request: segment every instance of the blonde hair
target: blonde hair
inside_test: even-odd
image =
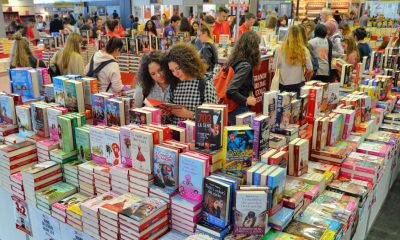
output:
[[[357,46],[356,40],[351,36],[345,36],[343,40],[343,42],[347,44],[347,48],[346,55],[348,56],[354,52],[355,52],[357,57],[357,61],[360,61],[360,57],[359,52]]]
[[[30,58],[36,58],[31,51],[30,47],[29,46],[30,43],[28,39],[23,37],[19,33],[14,36],[15,44],[13,50],[12,58],[11,62],[11,66],[16,67],[31,67],[30,60]]]
[[[72,33],[68,36],[66,44],[62,52],[61,53],[61,60],[62,58],[61,66],[63,69],[67,69],[70,61],[71,54],[74,52],[80,54],[80,44],[82,41],[82,36],[77,33]]]
[[[292,65],[297,65],[299,64],[304,65],[306,62],[306,55],[305,48],[306,46],[303,39],[299,26],[295,25],[289,27],[288,34],[281,46],[281,50],[282,54],[285,58],[286,63]]]

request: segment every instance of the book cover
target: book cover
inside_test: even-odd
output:
[[[300,122],[300,126],[301,125],[305,124],[307,115],[308,113],[308,94],[304,94],[302,95],[301,95],[299,100],[301,101],[300,114],[299,118]]]
[[[47,137],[49,136],[48,119],[47,114],[47,110],[48,106],[44,105],[36,104],[32,104],[31,106],[33,125],[33,129],[38,136],[43,137]]]
[[[237,191],[236,194],[235,220],[234,229],[234,233],[237,234],[260,235],[264,235],[266,231],[268,221],[267,210],[267,193],[263,191]]]
[[[63,199],[57,202],[52,205],[52,208],[56,208],[64,212],[66,211],[69,206],[76,204],[81,203],[88,199],[89,197],[88,195],[80,193],[76,193]]]
[[[206,169],[206,162],[189,155],[183,154],[179,154],[179,191],[180,195],[189,200],[196,202],[201,202],[203,194],[203,186],[204,178],[207,174]]]
[[[154,166],[153,151],[153,137],[152,133],[147,132],[136,129],[131,131],[130,138],[132,145],[131,149],[132,163],[132,167],[138,170],[148,174],[152,174]]]
[[[131,147],[131,140],[130,136],[132,127],[130,126],[124,126],[120,128],[120,133],[121,153],[121,162],[124,166],[128,167],[132,167]]]
[[[107,99],[106,102],[106,116],[107,126],[120,126],[125,125],[125,119],[124,102],[113,99]]]
[[[252,124],[254,131],[253,152],[253,158],[258,159],[268,150],[269,146],[270,128],[269,124],[270,118],[270,116],[261,115],[259,116],[254,118],[253,120],[253,124]]]
[[[104,132],[105,142],[105,150],[106,160],[107,164],[112,165],[118,165],[121,161],[121,153],[120,148],[121,150],[120,139],[120,132],[118,128],[106,128]]]
[[[251,165],[252,156],[253,149],[254,131],[251,127],[247,126],[229,126],[224,128],[224,137],[225,141],[223,141],[224,146],[223,147],[224,156],[223,167],[224,169],[233,170],[241,170]]]
[[[301,100],[297,99],[296,100],[292,100],[291,105],[291,110],[290,124],[294,124],[299,125],[300,123],[300,118],[301,104]]]
[[[36,192],[36,198],[44,202],[52,204],[71,194],[72,193],[76,192],[76,187],[70,184],[62,182],[59,182],[44,188]]]
[[[90,143],[91,155],[91,159],[97,163],[102,164],[106,163],[106,159],[105,155],[106,151],[105,148],[104,135],[105,129],[101,127],[92,126],[89,131],[90,135]]]
[[[85,110],[84,99],[83,86],[82,82],[74,80],[69,80],[64,82],[65,96],[65,105],[67,109],[71,112],[84,112]]]
[[[222,138],[223,120],[222,122],[223,115],[223,111],[220,109],[203,107],[199,106],[201,107],[196,108],[195,117],[195,146],[198,148],[216,150],[220,149],[222,146]]]
[[[312,87],[309,92],[308,99],[308,104],[307,117],[313,119],[319,116],[320,112],[320,106],[322,99],[323,89],[320,87]]]
[[[280,231],[282,230],[288,225],[294,214],[294,210],[288,208],[282,207],[280,210],[270,217],[269,218],[268,220],[270,224],[275,229]]]
[[[60,104],[61,106],[65,106],[65,99],[66,97],[64,89],[64,85],[65,81],[70,80],[67,78],[62,76],[52,77],[53,82],[54,94],[55,102]]]
[[[277,101],[279,91],[270,91],[263,94],[263,115],[271,116],[270,117],[270,127],[271,127],[276,124],[275,123],[276,119]]]
[[[86,109],[90,109],[92,108],[91,103],[91,98],[92,94],[98,93],[98,80],[94,78],[88,77],[84,77],[80,80],[82,80],[84,89],[84,97],[85,107]]]
[[[57,118],[59,115],[62,115],[67,112],[67,109],[63,110],[63,108],[49,108],[47,109],[48,121],[50,138],[57,141],[59,140],[61,132],[61,127],[58,123]]]
[[[167,192],[171,192],[175,191],[178,187],[178,183],[179,179],[178,177],[179,151],[178,149],[170,148],[158,145],[154,146],[154,184],[159,187],[166,190]]]
[[[60,130],[59,139],[60,147],[63,151],[68,152],[74,150],[73,128],[76,123],[73,123],[77,121],[70,115],[59,115],[58,117],[57,115],[57,120],[60,127],[59,132]]]
[[[229,207],[231,199],[231,186],[223,182],[207,177],[204,181],[204,187],[203,210],[203,219],[209,223],[213,224],[219,227],[224,228],[230,223],[230,211]]]
[[[107,213],[112,213],[110,214],[114,216],[116,215],[125,209],[131,204],[140,200],[142,198],[138,196],[131,193],[126,193],[122,195],[121,195],[110,200],[106,203],[101,206],[100,206],[99,210],[102,215],[108,216]]]
[[[290,121],[290,111],[291,103],[290,105],[291,98],[289,92],[285,92],[283,93],[278,94],[277,103],[277,110],[275,128],[282,129],[286,128]]]
[[[100,94],[93,94],[91,99],[92,105],[93,124],[96,125],[106,125],[106,100],[110,97]]]
[[[236,116],[236,125],[247,125],[252,126],[253,120],[253,119],[256,115],[256,113],[254,112],[247,112],[237,115]]]
[[[6,95],[0,95],[0,122],[8,124],[11,124],[16,125],[17,123],[16,118],[14,98]]]
[[[83,162],[92,160],[91,159],[90,155],[91,153],[90,142],[89,127],[85,125],[85,126],[80,127],[76,128],[75,133],[75,138],[78,152],[78,159]]]
[[[18,128],[20,133],[28,132],[33,130],[32,125],[31,114],[30,110],[30,106],[24,105],[20,105],[15,107]]]
[[[338,105],[339,101],[339,95],[340,83],[330,83],[328,86],[328,109],[333,109]]]
[[[81,208],[83,212],[90,212],[95,213],[95,216],[97,216],[98,208],[106,203],[111,200],[117,197],[118,196],[116,193],[110,192],[108,192],[97,196],[93,198],[88,200],[81,204]]]
[[[130,123],[133,124],[141,125],[144,124],[151,124],[152,122],[152,116],[151,112],[138,108],[134,109],[130,109],[129,111],[130,119]]]
[[[320,239],[329,234],[329,232],[325,233],[325,231],[330,231],[312,225],[295,220],[293,220],[285,229],[284,231],[290,234],[292,234],[300,237],[304,237],[308,239]],[[332,234],[335,235],[335,233]]]
[[[133,221],[138,223],[138,225],[142,224],[144,220],[145,220],[152,216],[156,213],[161,209],[166,207],[167,205],[166,201],[163,200],[159,198],[147,197],[148,198],[143,198],[139,200],[128,205],[128,207],[123,209],[120,213],[120,215],[126,216],[128,218],[133,219]]]
[[[40,93],[38,90],[37,93],[34,89],[32,75],[29,68],[19,68],[15,69],[11,69],[10,72],[10,78],[12,82],[12,87],[13,93],[21,95],[24,99],[29,99],[36,98],[40,97]]]

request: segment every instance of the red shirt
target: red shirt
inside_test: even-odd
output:
[[[238,36],[240,36],[245,32],[250,30],[251,29],[244,24],[242,24],[239,28]]]
[[[117,26],[119,36],[121,37],[125,37],[125,32],[123,27],[121,26]]]
[[[33,40],[35,38],[34,33],[32,29],[33,28],[28,27],[26,32],[26,36],[31,40]]]
[[[230,37],[230,28],[229,23],[228,21],[224,21],[221,23],[215,22],[215,25],[213,33],[216,37],[216,43],[219,43],[219,35],[222,34],[228,34]]]
[[[107,37],[108,35],[111,39],[111,37],[115,37],[120,38],[120,35],[118,33],[112,32],[111,31],[107,33]]]

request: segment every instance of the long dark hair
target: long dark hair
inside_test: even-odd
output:
[[[260,39],[257,34],[253,31],[246,31],[239,39],[236,43],[229,58],[228,57],[227,65],[231,65],[236,61],[244,61],[248,62],[254,67],[258,65],[260,61],[260,56],[261,54],[259,49]]]
[[[197,36],[197,30],[196,32],[193,27],[196,23],[199,27],[200,26],[199,22],[195,21],[194,20],[191,26],[190,32],[190,36]]]
[[[148,69],[149,64],[154,63],[152,62],[159,64],[165,75],[166,62],[165,61],[164,55],[159,51],[153,51],[149,53],[142,56],[140,64],[140,67],[137,74],[137,78],[138,82],[142,88],[143,90],[143,96],[148,96],[152,90],[156,83],[155,82],[151,76],[149,72],[149,67]],[[166,77],[166,82],[167,80],[168,84],[171,79]]]
[[[180,25],[180,29],[178,29],[182,32],[190,32],[191,26],[187,18],[185,17],[184,16],[181,20]]]
[[[151,32],[155,35],[157,36],[156,26],[154,21],[152,20],[148,20],[145,25],[144,30],[144,31]],[[150,21],[152,23],[152,27],[150,30],[147,26],[147,25]]]

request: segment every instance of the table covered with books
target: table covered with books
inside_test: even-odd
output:
[[[236,116],[236,126],[227,126],[227,105],[204,103],[196,108],[195,117],[174,125],[164,124],[160,108],[151,107],[133,108],[134,97],[97,92],[97,79],[78,76],[59,76],[51,79],[43,69],[10,69],[12,92],[0,92],[0,140],[0,202],[4,208],[0,217],[1,239],[211,239],[364,239],[370,230],[399,171],[400,105],[397,83],[399,77],[397,64],[391,71],[380,71],[390,66],[383,62],[373,64],[372,71],[361,63],[354,75],[345,63],[337,67],[344,71],[339,82],[330,84],[317,81],[309,81],[302,87],[300,96],[289,92],[267,91],[269,84],[260,85],[260,108]],[[265,69],[255,76],[255,81],[268,79]]]

